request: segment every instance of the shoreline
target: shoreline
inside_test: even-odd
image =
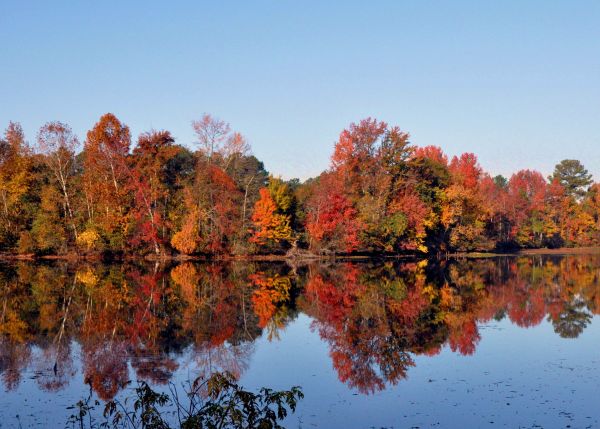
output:
[[[461,258],[472,259],[503,257],[555,255],[559,256],[600,254],[600,247],[577,247],[575,248],[557,248],[521,249],[510,252],[463,252],[439,253],[435,255],[417,254],[367,254],[345,255],[322,255],[307,253],[300,255],[275,254],[263,255],[224,255],[210,256],[198,255],[194,256],[184,255],[163,255],[159,256],[151,255],[142,256],[138,255],[121,255],[117,257],[105,258],[100,254],[81,254],[47,255],[0,253],[0,262],[21,261],[50,261],[54,260],[76,262],[118,262],[135,261],[158,262],[164,263],[173,262],[270,262],[287,262],[328,261],[333,262],[383,260],[409,260]]]

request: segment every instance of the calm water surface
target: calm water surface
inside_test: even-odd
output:
[[[127,380],[145,380],[159,390],[167,390],[170,382],[177,385],[218,370],[232,371],[246,388],[270,387],[280,389],[301,385],[306,397],[286,423],[289,428],[520,427],[600,427],[600,320],[600,256],[585,255],[561,257],[538,256],[433,262],[332,264],[291,267],[284,264],[183,264],[171,267],[136,265],[0,264],[0,427],[63,427],[71,411],[66,409],[91,391],[100,401],[130,395]]]

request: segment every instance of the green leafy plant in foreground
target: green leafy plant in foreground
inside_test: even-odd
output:
[[[95,409],[100,406],[99,401],[92,399],[92,393],[85,399],[69,408],[77,411],[68,420],[66,428],[95,429],[111,428],[136,429],[200,429],[235,428],[284,429],[278,422],[288,416],[288,411],[295,412],[297,402],[304,397],[301,389],[297,386],[285,391],[276,391],[266,388],[261,388],[258,393],[246,391],[235,382],[235,378],[229,373],[216,373],[206,380],[196,379],[185,391],[186,401],[180,400],[177,388],[171,383],[170,388],[171,395],[154,391],[147,383],[139,381],[133,396],[122,401],[113,399],[104,405],[103,422],[98,422],[93,415]]]

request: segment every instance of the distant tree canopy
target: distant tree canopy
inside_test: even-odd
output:
[[[39,254],[93,253],[155,255],[183,254],[196,255],[283,253],[295,246],[317,253],[428,253],[500,249],[524,247],[588,246],[600,244],[600,187],[578,160],[562,160],[547,181],[539,172],[528,170],[517,171],[511,177],[491,176],[482,169],[475,154],[467,153],[450,158],[437,146],[415,146],[406,131],[369,117],[343,130],[333,148],[330,167],[319,176],[301,183],[297,178],[287,181],[271,176],[252,152],[246,139],[225,122],[206,114],[191,124],[197,138],[188,146],[180,145],[167,130],[151,130],[141,134],[133,146],[129,127],[111,113],[104,114],[87,134],[80,152],[80,142],[67,123],[49,122],[41,127],[34,148],[29,145],[19,124],[10,122],[0,142],[0,251]]]

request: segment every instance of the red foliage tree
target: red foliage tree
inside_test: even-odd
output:
[[[168,131],[153,131],[140,134],[137,145],[133,152],[128,184],[130,190],[134,196],[134,204],[130,213],[134,223],[134,229],[129,242],[135,246],[145,243],[151,244],[155,253],[160,254],[162,245],[169,239],[167,216],[169,193],[165,168],[169,161],[181,150],[174,145],[174,139]]]
[[[309,236],[310,247],[316,250],[352,252],[358,248],[360,243],[359,236],[361,224],[357,217],[357,212],[347,198],[340,190],[334,176],[323,176],[317,188],[307,204],[308,213],[306,226]]]

